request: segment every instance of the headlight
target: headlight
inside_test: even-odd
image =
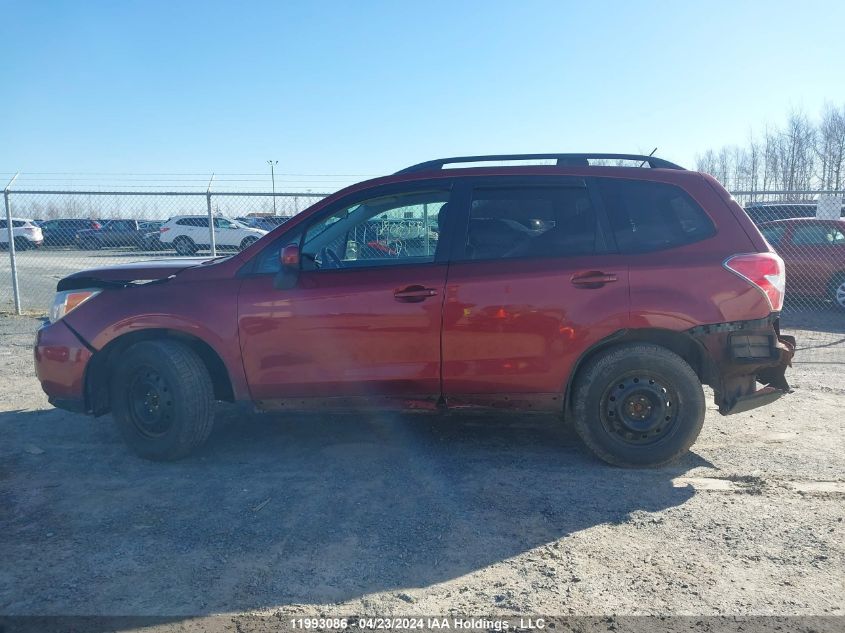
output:
[[[57,292],[50,307],[48,316],[51,323],[54,323],[79,306],[86,301],[101,293],[102,289],[81,289],[75,290]]]

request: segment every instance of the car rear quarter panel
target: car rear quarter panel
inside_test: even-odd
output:
[[[765,241],[738,205],[739,215],[730,206],[731,199],[727,192],[724,196],[701,174],[697,179],[684,178],[683,187],[709,215],[715,226],[715,234],[710,238],[688,245],[663,251],[630,255],[631,325],[636,328],[650,327],[682,331],[698,325],[764,318],[771,312],[771,306],[762,291],[724,267],[723,263],[732,255],[769,250]]]

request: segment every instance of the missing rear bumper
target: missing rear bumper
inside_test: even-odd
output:
[[[771,387],[765,387],[753,393],[736,398],[730,407],[721,405],[719,411],[724,415],[740,413],[748,411],[752,409],[770,404],[784,395],[789,392]]]
[[[707,374],[715,393],[715,401],[723,415],[739,413],[770,403],[791,391],[785,375],[795,353],[796,343],[794,337],[782,335],[780,331],[778,315],[773,313],[769,318],[760,320],[735,322],[695,328],[690,332],[706,349],[710,362]],[[764,386],[758,390],[758,383]]]

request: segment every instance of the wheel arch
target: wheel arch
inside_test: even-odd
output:
[[[658,328],[639,328],[618,331],[597,342],[583,352],[574,365],[565,386],[564,397],[564,415],[568,417],[572,412],[571,392],[579,372],[590,359],[611,349],[629,343],[651,343],[665,348],[675,353],[688,363],[703,384],[712,385],[717,376],[716,368],[709,354],[702,344],[688,333]]]
[[[147,340],[173,340],[184,344],[197,354],[208,370],[213,386],[215,399],[230,402],[235,401],[232,381],[227,368],[219,353],[205,341],[193,335],[177,330],[162,328],[148,328],[119,335],[93,355],[86,369],[84,387],[86,409],[98,416],[110,412],[108,379],[113,365],[123,352],[136,343]]]

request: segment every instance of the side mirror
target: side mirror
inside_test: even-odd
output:
[[[300,252],[299,245],[295,243],[286,245],[281,251],[280,256],[281,264],[283,268],[291,268],[299,270],[300,266]]]
[[[280,250],[280,259],[281,267],[274,279],[274,287],[277,289],[289,289],[293,288],[297,285],[301,266],[300,249],[298,243],[293,243],[287,245]]]

